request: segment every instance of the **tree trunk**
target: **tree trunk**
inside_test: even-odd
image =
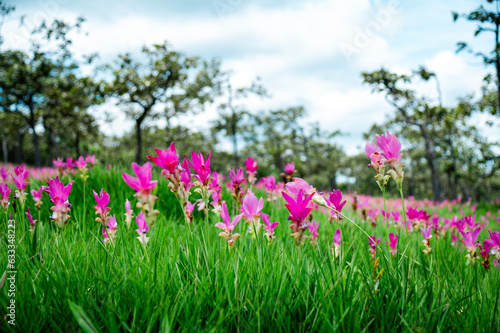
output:
[[[236,115],[234,110],[232,109],[231,131],[232,135],[233,144],[234,152],[234,166],[236,170],[239,166],[239,161],[237,143],[237,132]]]
[[[419,125],[420,129],[424,139],[425,145],[425,157],[431,172],[431,180],[433,192],[434,200],[437,201],[442,201],[439,167],[435,150],[434,142],[429,134],[425,129],[424,125]]]
[[[336,172],[334,171],[332,172],[331,172],[328,178],[329,180],[330,189],[335,190],[333,189],[338,189],[338,187],[336,181]]]
[[[18,133],[18,146],[16,150],[15,151],[15,160],[17,164],[21,164],[23,161],[23,143],[24,135],[20,130]]]
[[[141,127],[143,118],[138,118],[136,121],[136,155],[135,159],[136,163],[141,164],[142,164],[142,131]]]
[[[5,164],[9,163],[8,162],[8,157],[7,142],[6,138],[3,138],[2,142],[3,158]]]
[[[30,111],[29,124],[30,128],[32,129],[33,135],[33,141],[35,157],[35,166],[40,167],[41,165],[41,156],[39,144],[39,139],[35,129],[36,124],[35,117],[35,108],[32,100],[32,96],[30,96],[28,103],[28,107]]]

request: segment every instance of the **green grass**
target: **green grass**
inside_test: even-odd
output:
[[[488,273],[477,261],[475,265],[466,265],[465,250],[451,246],[451,236],[431,240],[432,248],[431,256],[424,255],[420,232],[410,235],[400,232],[399,253],[395,259],[391,256],[385,243],[388,233],[398,231],[381,223],[374,228],[368,223],[360,224],[368,233],[382,237],[378,253],[379,265],[374,274],[374,260],[370,257],[367,236],[344,219],[341,225],[328,223],[326,215],[316,210],[312,214],[321,220],[319,246],[296,247],[290,235],[287,211],[282,204],[266,203],[264,209],[273,221],[280,221],[274,242],[269,247],[263,235],[256,243],[246,233],[247,224],[240,222],[235,230],[242,235],[231,252],[214,225],[218,221],[212,212],[207,221],[199,211],[191,227],[185,224],[179,205],[163,179],[157,187],[159,218],[148,233],[150,240],[145,250],[139,243],[134,220],[130,231],[124,224],[124,204],[126,197],[132,201],[134,192],[121,180],[121,171],[100,169],[96,167],[86,182],[86,207],[83,206],[83,184],[77,177],[69,199],[73,205],[70,221],[64,230],[59,230],[48,220],[50,204],[46,194],[34,242],[23,214],[14,215],[17,221],[16,250],[16,326],[12,327],[4,321],[0,324],[0,331],[37,332],[164,332],[175,331],[198,332],[289,332],[351,332],[374,331],[384,332],[435,331],[485,332],[500,331],[499,301],[500,270],[492,265]],[[115,246],[103,246],[99,223],[95,222],[93,188],[98,192],[103,187],[111,196],[111,214],[116,214],[119,227]],[[339,226],[342,230],[343,256],[335,259],[331,251],[332,235]],[[7,262],[7,223],[1,214],[0,223],[1,236],[0,255],[2,264]],[[3,317],[9,300],[6,282],[0,293]],[[227,190],[223,197],[232,208],[232,200]],[[376,285],[373,280],[383,268],[380,280]],[[37,210],[27,198],[35,219]],[[346,216],[355,216],[353,212],[346,210]],[[256,191],[258,196],[266,196],[263,192]],[[483,230],[480,240],[487,235]]]

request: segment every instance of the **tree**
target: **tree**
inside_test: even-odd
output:
[[[219,119],[213,122],[212,126],[212,130],[214,133],[225,132],[226,135],[232,137],[233,149],[233,154],[234,168],[238,168],[240,166],[239,162],[238,147],[238,134],[242,134],[242,132],[248,131],[248,128],[241,128],[241,124],[245,117],[250,115],[243,105],[237,103],[237,101],[247,98],[251,94],[252,94],[262,97],[268,97],[267,91],[258,83],[258,79],[250,85],[252,86],[234,89],[231,84],[229,73],[224,78],[221,87],[221,91],[227,98],[227,100],[219,104],[218,107]]]
[[[500,0],[485,0],[489,4],[494,4],[491,9],[481,5],[476,9],[468,13],[460,14],[456,12],[452,12],[453,20],[456,21],[460,18],[473,22],[477,22],[478,24],[473,36],[478,36],[484,32],[494,33],[493,48],[489,53],[479,52],[474,51],[469,45],[468,43],[461,41],[457,43],[457,52],[466,51],[482,58],[485,65],[495,66],[496,75],[497,93],[496,105],[491,114],[495,114],[495,110],[500,118],[500,34]]]
[[[159,110],[154,107],[162,106],[167,119],[180,113],[200,110],[207,102],[211,102],[218,89],[218,84],[217,80],[220,74],[220,65],[217,61],[203,62],[197,57],[187,57],[182,53],[172,50],[165,41],[163,44],[155,44],[151,47],[143,47],[142,54],[146,59],[144,63],[133,59],[128,53],[119,56],[112,70],[114,78],[110,90],[118,99],[118,104],[126,106],[126,114],[135,121],[136,149],[135,160],[139,163],[143,160],[142,146],[142,129],[144,121],[151,117],[159,115]]]
[[[31,131],[34,150],[34,161],[36,166],[41,166],[42,160],[39,135],[37,128],[44,116],[45,106],[50,101],[47,95],[48,91],[54,90],[61,78],[77,71],[78,66],[69,49],[71,41],[68,37],[69,32],[80,29],[84,19],[79,17],[73,25],[57,19],[50,24],[44,22],[31,32],[31,47],[29,51],[8,50],[0,53],[0,65],[2,69],[0,77],[0,87],[1,111],[8,115],[15,115],[25,120]],[[74,93],[74,91],[67,91],[66,93]]]

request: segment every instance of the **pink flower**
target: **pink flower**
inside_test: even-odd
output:
[[[231,180],[234,187],[234,184],[241,184],[245,179],[243,173],[243,169],[238,169],[236,173],[232,168],[231,168],[229,172],[229,177]]]
[[[98,204],[92,208],[96,209],[96,213],[100,215],[107,215],[107,214],[111,208],[110,207],[106,207],[108,204],[110,200],[109,194],[104,191],[104,189],[101,189],[99,196],[95,191],[93,191],[94,197],[97,203]]]
[[[182,183],[184,183],[185,190],[188,191],[194,185],[191,181],[191,175],[187,159],[186,158],[181,166],[180,179]]]
[[[272,235],[274,234],[274,230],[275,228],[279,223],[280,222],[276,222],[270,223],[270,220],[268,215],[264,213],[261,213],[261,218],[263,219],[265,226],[262,228],[267,231],[267,234]]]
[[[241,210],[242,214],[247,220],[255,222],[259,220],[264,204],[264,200],[262,198],[258,199],[251,190],[248,190],[243,200]]]
[[[212,151],[208,154],[206,159],[206,161],[201,153],[197,154],[192,150],[191,156],[192,162],[188,160],[186,156],[184,155],[190,167],[195,171],[197,175],[193,176],[200,182],[201,185],[208,185],[210,178],[211,171],[210,168],[210,160]]]
[[[336,211],[341,212],[343,208],[346,203],[346,201],[343,201],[342,203],[342,194],[340,190],[333,190],[333,192],[329,193],[329,200],[331,204]]]
[[[452,242],[451,244],[453,247],[458,239],[458,236],[456,235],[452,235]]]
[[[365,152],[371,160],[373,162],[369,165],[372,166],[377,172],[379,171],[379,167],[384,166],[385,162],[385,159],[382,159],[381,152],[380,154],[380,149],[372,142],[367,142],[365,145]]]
[[[337,229],[334,234],[333,237],[333,241],[335,246],[340,246],[341,244],[341,230],[339,229]]]
[[[257,161],[254,161],[252,157],[250,157],[243,163],[245,163],[245,167],[247,171],[247,174],[251,173],[254,174],[258,168],[257,163]]]
[[[388,242],[386,241],[387,244],[389,244],[391,252],[392,255],[395,256],[397,252],[397,247],[398,235],[393,235],[395,234],[391,233],[390,232],[389,237],[390,242]]]
[[[73,160],[73,158],[69,157],[66,160],[66,167],[69,169],[73,168],[75,166]]]
[[[472,231],[465,232],[461,230],[459,230],[459,231],[465,239],[464,240],[460,240],[466,247],[469,253],[471,253],[475,252],[477,247],[480,243],[476,243],[476,241],[481,230],[482,229],[478,227]]]
[[[421,232],[424,238],[424,239],[429,240],[431,237],[432,239],[432,226],[430,226],[426,228],[421,228]]]
[[[49,187],[43,187],[44,191],[48,193],[50,197],[52,202],[57,206],[64,206],[69,196],[74,180],[65,186],[62,181],[61,182],[57,176],[55,179],[50,179],[48,182]]]
[[[287,203],[285,203],[285,207],[289,210],[290,214],[288,219],[295,223],[299,227],[303,227],[303,223],[304,219],[308,216],[312,209],[308,207],[308,205],[312,198],[314,194],[314,192],[307,197],[305,197],[303,190],[299,190],[295,199],[289,195],[285,192],[282,192],[282,194]]]
[[[33,189],[32,188],[31,193],[35,202],[36,203],[42,200],[43,187],[39,187],[41,188],[37,191]]]
[[[138,216],[137,215],[136,221],[138,228],[136,231],[139,235],[137,238],[141,243],[144,247],[148,243],[149,239],[146,235],[146,234],[149,230],[149,226],[146,221],[144,213],[141,211]]]
[[[300,191],[301,191],[307,196],[314,193],[315,192],[315,188],[307,183],[306,181],[300,178],[294,178],[292,182],[287,183],[285,186],[286,190],[293,196],[297,196],[299,192]]]
[[[85,168],[87,165],[87,163],[84,157],[82,156],[80,156],[77,161],[74,162],[75,166],[81,169]]]
[[[9,174],[6,168],[0,167],[0,177],[2,182],[5,182],[7,179],[9,175]]]
[[[317,221],[314,219],[309,223],[307,224],[309,232],[310,232],[311,236],[311,241],[314,245],[316,241],[316,239],[319,235],[317,231],[319,227],[320,221],[321,220],[317,220]]]
[[[63,228],[69,219],[69,215],[67,215],[71,206],[68,199],[72,186],[74,182],[72,181],[65,186],[62,181],[61,182],[57,176],[55,179],[50,179],[48,182],[49,187],[44,187],[44,191],[48,193],[51,199],[54,204],[51,208],[53,212],[52,218],[56,224],[59,228]]]
[[[179,162],[179,158],[177,154],[176,149],[173,141],[168,149],[169,150],[163,150],[154,148],[158,156],[148,156],[146,157],[169,173],[174,173],[176,169]]]
[[[0,195],[1,199],[0,203],[6,211],[10,203],[9,200],[9,198],[11,190],[8,185],[7,183],[0,183]]]
[[[381,240],[381,238],[378,238],[378,240],[376,240],[375,236],[369,236],[369,244],[370,248],[369,250],[373,259],[374,258],[376,257],[377,246]]]
[[[191,223],[193,219],[193,218],[192,214],[196,205],[196,201],[195,203],[192,203],[188,201],[186,204],[185,209],[186,216],[189,223]]]
[[[392,167],[394,163],[399,164],[402,156],[400,152],[401,148],[401,144],[395,135],[391,135],[387,130],[386,136],[382,135],[376,135],[377,144],[383,152],[382,155],[386,158],[388,162]]]
[[[234,246],[235,240],[239,238],[241,234],[233,234],[234,229],[240,220],[242,216],[241,214],[234,216],[233,220],[230,219],[227,209],[226,203],[223,200],[220,215],[224,223],[219,222],[214,226],[220,228],[224,231],[220,233],[219,232],[219,236],[224,238],[227,242],[230,247]]]
[[[27,207],[27,212],[25,213],[28,218],[30,225],[31,229],[32,227],[33,229],[36,224],[37,220],[34,220],[31,214],[29,207]]]
[[[392,216],[395,222],[398,223],[401,215],[398,211],[393,211],[392,214]]]
[[[12,177],[16,186],[19,190],[20,193],[23,193],[26,188],[28,184],[29,183],[25,180],[29,178],[29,171],[25,169],[24,168],[23,166],[19,166],[15,168],[15,172],[16,176],[15,178],[12,174]]]
[[[378,244],[380,243],[381,239],[382,238],[378,238],[377,241],[375,236],[369,236],[369,246],[373,249],[375,249]]]
[[[56,158],[58,159],[53,159],[53,163],[55,167],[61,169],[65,167],[66,165],[66,164],[63,159],[64,158]]]
[[[295,167],[294,162],[290,162],[292,163],[286,163],[284,169],[285,173],[287,174],[291,174],[295,172]]]
[[[124,215],[125,215],[126,219],[125,220],[126,223],[128,228],[130,228],[130,226],[133,216],[133,210],[132,210],[130,201],[127,199],[126,198],[125,207],[125,211],[126,211]]]
[[[91,166],[95,165],[95,156],[94,154],[92,155],[87,155],[85,158],[86,162],[91,165],[93,165]]]
[[[115,233],[117,229],[117,224],[115,215],[111,216],[108,222],[108,231],[110,231],[110,233]]]
[[[126,173],[123,173],[123,178],[126,183],[137,192],[141,193],[141,194],[146,196],[150,194],[152,190],[156,187],[158,181],[151,181],[151,172],[152,166],[150,162],[146,162],[143,166],[139,166],[139,165],[135,163],[131,163],[132,168],[137,177],[130,176]]]
[[[341,230],[339,229],[337,229],[334,234],[333,237],[333,242],[334,248],[332,249],[333,251],[334,256],[337,257],[340,255],[341,247]]]
[[[228,213],[227,207],[225,201],[223,201],[222,204],[221,213],[221,217],[224,223],[220,222],[216,223],[216,225],[215,226],[222,229],[226,232],[232,232],[240,220],[243,215],[242,214],[238,215],[235,216],[231,222],[231,220]]]

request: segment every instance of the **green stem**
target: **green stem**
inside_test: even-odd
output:
[[[384,210],[383,219],[386,224],[387,228],[388,227],[388,223],[386,215],[387,215],[386,203],[385,192],[385,188],[384,186],[382,191],[383,195],[383,200]]]
[[[401,186],[400,189],[400,194],[402,203],[402,207],[404,220],[404,227],[406,232],[406,236],[408,236],[408,231],[407,224],[406,213],[404,199],[402,188]]]

